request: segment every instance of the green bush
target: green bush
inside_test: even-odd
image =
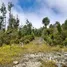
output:
[[[22,37],[20,41],[26,44],[33,40],[34,40],[34,36],[32,35],[27,35],[23,37]]]
[[[0,40],[0,46],[2,46],[3,42],[2,44],[2,40]]]
[[[27,44],[31,41],[27,39],[23,41],[25,42],[23,43]]]
[[[67,46],[67,38],[63,41],[63,45],[66,46]]]

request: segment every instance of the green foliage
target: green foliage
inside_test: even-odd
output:
[[[14,29],[18,29],[19,24],[19,20],[17,16],[16,20],[12,14],[10,19],[9,17],[9,21],[8,30]]]
[[[2,30],[3,26],[3,18],[4,17],[0,16],[0,30]]]
[[[57,65],[52,61],[46,61],[48,62],[41,61],[42,65],[41,67],[57,67]]]
[[[37,37],[41,37],[43,29],[44,28],[40,28],[38,29],[35,28],[32,30],[35,36]]]
[[[0,46],[2,46],[4,41],[3,42],[4,31],[1,30],[0,33]]]
[[[66,46],[67,46],[67,38],[63,41],[63,45]]]
[[[50,21],[48,17],[45,17],[42,21],[42,22],[45,26],[46,28],[47,26],[50,22]]]
[[[54,28],[54,25],[50,24],[49,28]]]
[[[62,30],[61,27],[60,23],[58,21],[57,25],[57,29],[60,34]]]
[[[34,41],[35,37],[42,37],[45,41],[46,42],[48,43],[46,44],[53,45],[66,45],[67,37],[67,20],[65,20],[65,22],[61,25],[57,20],[55,24],[50,24],[49,26],[50,20],[48,17],[43,18],[42,23],[43,23],[45,27],[42,27],[37,29],[33,27],[31,22],[27,19],[26,22],[26,24],[20,27],[19,25],[20,21],[17,15],[17,17],[16,17],[13,15],[11,11],[13,6],[14,6],[10,1],[8,4],[8,10],[5,9],[7,8],[4,3],[2,5],[0,9],[1,16],[0,17],[0,46],[2,46],[4,44],[11,44],[9,45],[14,44],[19,44],[21,42],[26,43],[24,44],[30,43],[33,39]],[[6,21],[6,14],[9,10],[9,17],[7,29],[6,31],[6,24],[7,26]]]
[[[8,5],[8,9],[11,13],[11,9],[13,6],[12,2],[9,2]]]
[[[26,44],[33,40],[34,40],[34,36],[32,35],[27,35],[21,38],[21,42],[25,43]]]
[[[67,20],[64,20],[66,21],[62,24],[62,28],[65,30],[67,30]]]
[[[7,13],[5,5],[3,2],[2,5],[0,9],[2,15],[0,17],[0,30],[4,29],[5,31],[6,24],[5,26],[6,22],[5,19],[6,21],[6,11]]]

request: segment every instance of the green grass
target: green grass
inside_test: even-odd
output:
[[[36,45],[31,43],[29,44],[24,46],[23,48],[27,49],[26,50],[26,52],[32,53],[39,52],[48,52],[59,51],[59,52],[63,51],[67,51],[67,47],[62,47],[62,48],[59,46],[54,46],[52,47],[44,44],[40,45]]]
[[[0,64],[10,63],[14,60],[18,60],[23,54],[28,53],[32,53],[45,52],[49,52],[58,51],[62,51],[62,49],[65,51],[67,51],[67,48],[66,47],[60,48],[59,46],[55,47],[48,46],[44,44],[42,45],[36,45],[31,43],[29,44],[23,46],[25,47],[16,46],[18,45],[11,46],[11,48],[10,50],[10,46],[7,45],[5,46],[0,47]]]
[[[41,67],[57,67],[57,65],[55,63],[51,61],[46,61],[48,62],[41,61],[42,64]]]
[[[22,50],[22,48],[18,46],[12,46],[10,50],[10,46],[2,46],[4,47],[0,47],[0,63],[3,64],[12,62],[18,55],[19,57]],[[15,57],[15,58],[14,59],[14,57]]]

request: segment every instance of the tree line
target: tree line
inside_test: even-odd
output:
[[[6,7],[4,3],[3,2],[0,8],[0,46],[2,46],[4,44],[9,45],[14,44],[25,43],[26,44],[30,42],[36,38],[34,37],[42,37],[44,39],[45,43],[51,46],[62,45],[63,46],[67,46],[67,20],[65,20],[65,22],[61,25],[59,21],[56,21],[55,24],[50,24],[50,19],[47,17],[43,18],[42,22],[44,26],[38,29],[34,28],[32,24],[27,18],[26,23],[26,24],[20,27],[19,25],[20,21],[17,14],[17,17],[13,15],[11,10],[13,9],[11,8],[15,6],[10,2],[8,4],[8,10]],[[6,20],[6,16],[7,12],[9,12],[9,17],[7,22]],[[7,28],[6,26],[7,24]]]

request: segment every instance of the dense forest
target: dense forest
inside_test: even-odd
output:
[[[44,26],[38,29],[34,28],[32,24],[27,18],[26,23],[26,24],[22,26],[19,25],[20,21],[17,14],[17,16],[15,16],[13,15],[11,10],[13,10],[11,9],[15,6],[10,2],[8,4],[8,10],[4,3],[3,2],[0,8],[0,46],[5,45],[3,44],[9,45],[14,44],[18,44],[22,43],[26,44],[32,41],[33,40],[37,37],[42,37],[47,45],[54,46],[58,45],[63,46],[67,46],[67,20],[65,20],[63,24],[59,24],[61,23],[58,21],[55,22],[55,24],[51,24],[50,21],[51,20],[47,17],[43,18],[42,23]],[[5,20],[7,19],[6,15],[8,11],[9,15],[8,21]],[[6,26],[7,24],[7,28]]]

